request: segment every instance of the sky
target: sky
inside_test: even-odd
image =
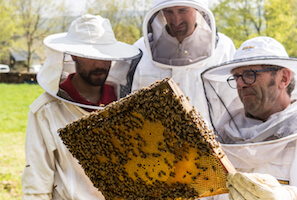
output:
[[[85,8],[86,2],[89,0],[66,0],[66,4],[70,11],[72,11],[74,15],[78,15],[83,13],[84,11],[85,13]]]

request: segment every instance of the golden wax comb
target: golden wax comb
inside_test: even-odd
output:
[[[60,136],[72,155],[77,159],[96,188],[101,191],[107,200],[122,199],[189,199],[227,193],[226,182],[226,174],[235,170],[222,150],[219,143],[215,139],[214,133],[208,128],[200,115],[194,109],[173,80],[168,78],[142,89],[106,106],[103,110],[99,110],[71,123],[58,131]]]

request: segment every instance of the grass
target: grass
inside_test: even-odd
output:
[[[0,92],[1,90],[0,99],[0,147],[0,200],[20,200],[22,196],[21,182],[20,178],[25,165],[25,154],[24,150],[25,146],[25,136],[27,123],[27,119],[29,110],[29,106],[37,97],[43,93],[43,89],[37,84],[8,84],[0,83]]]

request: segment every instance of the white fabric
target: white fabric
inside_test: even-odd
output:
[[[104,199],[101,193],[94,187],[89,179],[85,174],[78,162],[67,149],[58,135],[57,130],[64,127],[69,123],[80,118],[88,112],[76,106],[61,101],[53,97],[46,93],[44,93],[31,105],[28,120],[28,124],[26,138],[26,166],[23,172],[22,177],[23,199],[44,199],[65,200],[84,199],[93,200]]]
[[[246,43],[237,51],[243,51],[236,55],[237,60],[221,64],[208,70],[204,71],[202,75],[205,87],[212,124],[218,133],[217,141],[218,139],[226,155],[238,172],[269,174],[279,180],[284,181],[288,181],[294,190],[296,190],[297,182],[297,123],[295,122],[297,118],[297,104],[293,103],[284,110],[274,114],[265,122],[246,117],[243,109],[243,105],[238,97],[237,90],[231,89],[228,85],[226,79],[231,75],[230,70],[241,65],[251,65],[266,64],[277,65],[287,67],[293,71],[296,70],[296,59],[280,57],[271,54],[275,48],[271,47],[271,44],[266,44],[274,40],[259,38],[254,39],[257,41],[259,39],[264,43]],[[258,51],[256,45],[265,47],[260,57],[254,57]],[[295,99],[296,88],[292,94],[292,99]],[[283,51],[285,49],[276,42],[277,46]],[[262,56],[264,51],[267,56]],[[286,54],[283,52],[280,56]],[[268,48],[266,52],[265,48]]]
[[[277,139],[290,135],[296,132],[297,134],[297,124],[292,123],[297,117],[297,102],[291,104],[284,110],[280,112],[275,113],[270,116],[267,121],[263,122],[263,121],[247,117],[245,115],[244,109],[242,108],[235,110],[231,113],[233,120],[230,120],[230,115],[223,116],[221,121],[217,127],[219,127],[218,132],[221,141],[225,144],[231,144],[250,143],[261,142],[266,140]],[[229,107],[233,107],[232,103]]]
[[[59,88],[60,79],[62,78],[64,63],[63,61],[64,53],[53,50],[49,48],[46,48],[46,53],[47,57],[45,61],[43,66],[37,75],[37,81],[40,86],[49,94],[58,99],[77,106],[93,109],[102,109],[102,107],[97,106],[93,106],[81,104],[65,99],[57,95]],[[113,71],[112,66],[109,72]],[[120,70],[118,67],[114,70]],[[119,83],[114,83],[117,84]]]
[[[162,34],[163,28],[167,23],[165,18],[162,13],[162,9],[169,7],[176,6],[181,6],[192,7],[197,11],[196,16],[196,24],[201,28],[205,28],[207,25],[211,31],[210,34],[210,39],[207,46],[200,45],[199,48],[205,48],[209,50],[208,55],[210,56],[214,54],[216,43],[216,30],[215,19],[211,11],[207,7],[206,5],[202,4],[195,0],[194,1],[190,0],[161,0],[161,3],[157,5],[150,10],[149,10],[144,19],[143,24],[143,31],[144,39],[148,52],[148,56],[152,59],[154,64],[159,67],[164,68],[171,68],[175,66],[155,61],[152,56],[152,52],[151,48],[153,43],[157,42]],[[183,66],[196,68],[197,61],[196,63],[190,63]],[[149,27],[153,28],[151,31]],[[206,59],[203,61],[208,62]],[[204,34],[204,32],[201,33]],[[234,49],[235,52],[235,46]],[[207,58],[210,59],[210,57]]]
[[[237,144],[223,144],[221,145],[228,158],[237,170],[241,172],[260,173],[264,173],[269,174],[280,180],[289,181],[290,185],[297,186],[297,154],[296,150],[297,140],[297,126],[296,122],[297,118],[297,103],[295,102],[281,112],[273,114],[265,123],[258,120],[250,119],[244,116],[244,113],[239,110],[234,119],[238,126],[239,132],[226,117],[222,123],[224,125],[219,129],[218,140],[222,143],[239,143]],[[268,141],[264,140],[275,139]],[[245,143],[243,140],[245,138]]]
[[[117,41],[112,30],[109,20],[98,15],[93,15],[87,14],[75,19],[71,24],[68,32],[55,34],[49,36],[44,39],[44,43],[46,47],[46,53],[47,57],[42,68],[37,75],[37,80],[41,87],[51,95],[54,97],[66,102],[82,107],[93,109],[102,109],[102,107],[79,104],[65,99],[57,95],[61,78],[68,76],[68,73],[63,75],[63,71],[67,68],[75,68],[75,62],[65,62],[68,60],[67,56],[74,55],[81,57],[100,60],[108,60],[113,62],[112,66],[110,69],[110,73],[111,77],[107,77],[107,82],[112,82],[118,92],[117,97],[120,97],[119,93],[120,89],[119,84],[124,84],[124,86],[131,87],[131,83],[127,83],[126,78],[127,73],[129,70],[130,65],[134,59],[139,59],[141,55],[140,51],[132,45],[127,44]],[[120,72],[122,77],[116,77]]]
[[[44,39],[44,44],[48,47],[54,50],[62,52],[66,52],[72,55],[89,58],[95,59],[110,60],[131,59],[139,54],[139,50],[135,48],[131,45],[117,41],[116,39],[109,20],[98,15],[93,15],[87,14],[82,16],[75,19],[71,24],[67,33],[62,33],[54,34],[49,36]]]
[[[279,42],[273,38],[264,36],[259,36],[251,39],[247,40],[241,44],[240,48],[235,52],[234,58],[235,60],[240,59],[257,57],[261,57],[263,56],[267,57],[271,56],[271,57],[275,56],[280,57],[289,57],[283,45]]]
[[[297,187],[283,186],[272,176],[268,174],[246,173],[242,173],[238,172],[234,174],[229,173],[227,177],[227,186],[229,190],[230,198],[232,200],[255,200],[262,199],[277,200],[281,199],[290,200],[297,200]]]
[[[242,66],[257,65],[272,65],[284,67],[289,68],[292,72],[296,79],[297,75],[297,69],[296,65],[297,63],[297,59],[295,58],[274,57],[261,57],[257,58],[253,58],[249,60],[244,59],[239,61],[238,60],[228,61],[230,62],[225,62],[216,66],[208,71],[205,71],[203,76],[207,79],[213,79],[213,77],[217,77],[217,81],[226,82],[226,79],[231,76],[231,74],[230,70],[234,68]]]
[[[196,63],[197,61],[205,59],[209,57],[210,53],[211,31],[208,26],[204,26],[197,25],[194,32],[188,37],[184,39],[180,44],[176,37],[173,37],[167,33],[164,26],[161,36],[153,45],[152,50],[152,55],[154,60],[158,62],[164,63],[170,65],[181,66]],[[199,44],[200,48],[196,48],[198,47],[192,44]]]
[[[205,98],[201,79],[200,75],[205,69],[222,62],[232,59],[235,49],[233,42],[228,37],[223,34],[219,33],[219,40],[216,48],[213,55],[208,59],[201,62],[196,63],[193,67],[187,66],[162,68],[154,64],[150,58],[147,50],[145,46],[143,38],[139,39],[134,45],[139,48],[143,51],[143,55],[136,69],[132,86],[132,91],[148,86],[153,83],[166,77],[172,77],[179,86],[185,95],[189,97],[190,102],[202,115],[206,120],[208,119],[207,106],[205,102]]]
[[[209,4],[208,0],[180,0],[178,1],[182,3],[185,2],[192,2],[204,4],[207,8]],[[163,3],[167,3],[169,1],[167,0],[151,0],[152,7],[158,7],[159,5]]]
[[[75,62],[67,62],[69,63],[64,62],[64,58],[65,54],[61,52],[53,50],[50,48],[46,48],[46,53],[47,57],[45,61],[43,66],[37,75],[37,80],[40,86],[51,95],[56,98],[71,104],[82,107],[93,109],[103,109],[99,106],[94,106],[81,104],[62,98],[57,95],[59,88],[60,81],[63,76],[67,77],[70,73],[74,73],[69,71],[67,74],[62,74],[65,73],[66,69],[70,69],[75,68]],[[127,74],[129,71],[132,60],[120,60],[118,61],[112,61],[112,65],[107,78],[106,83],[113,86],[116,90],[116,96],[120,99],[120,85],[127,86]],[[130,88],[132,83],[129,83]]]
[[[288,68],[297,75],[297,58],[290,58],[287,53],[283,45],[273,38],[265,36],[259,36],[251,39],[247,40],[241,44],[240,48],[237,49],[234,55],[234,60],[219,65],[212,70],[209,71],[205,74],[206,78],[208,74],[231,75],[231,70],[235,68],[243,66],[256,65],[274,65],[283,67]],[[224,76],[220,76],[219,79],[224,80]]]
[[[219,33],[218,34],[219,41],[216,44],[216,30],[215,21],[212,12],[203,4],[195,0],[161,0],[154,4],[156,5],[146,14],[143,25],[143,31],[144,37],[140,38],[134,45],[143,51],[143,55],[136,69],[132,86],[132,91],[148,86],[155,82],[163,79],[167,77],[173,78],[185,95],[189,97],[190,102],[202,115],[207,122],[208,120],[207,107],[200,75],[207,68],[232,59],[235,51],[235,48],[232,40],[223,34]],[[164,45],[165,41],[161,38],[166,35],[165,30],[166,21],[159,11],[167,7],[171,7],[173,6],[186,6],[195,8],[197,11],[196,19],[197,25],[197,31],[193,34],[184,39],[182,43],[175,46],[172,44],[177,44],[172,37],[168,38],[172,43],[169,45]],[[179,66],[161,63],[155,60],[151,47],[153,47],[153,51],[156,46],[155,42],[160,42],[158,49],[158,54],[162,53],[162,46],[163,48],[163,52],[171,52],[178,49],[179,46],[186,49],[182,49],[183,52],[188,51],[189,54],[194,54],[193,58],[189,58],[185,55],[180,61],[185,64]],[[192,59],[196,62],[185,63],[185,59]],[[200,55],[200,59],[196,60],[196,55]],[[152,27],[152,32],[147,28]],[[201,51],[201,49],[206,49],[206,51]],[[202,56],[202,52],[207,53]]]
[[[64,54],[62,52],[56,51],[53,50],[49,48],[45,48],[46,53],[47,57],[44,63],[42,68],[40,70],[37,75],[37,80],[40,86],[46,91],[53,96],[57,96],[56,95],[59,89],[59,84],[61,76],[63,69],[63,58]]]

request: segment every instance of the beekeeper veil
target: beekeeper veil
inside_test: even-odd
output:
[[[284,67],[291,70],[296,81],[297,59],[291,58],[288,55],[283,45],[274,39],[269,37],[260,36],[251,39],[244,42],[236,52],[233,61],[228,62],[215,66],[204,71],[201,75],[205,94],[207,101],[209,114],[212,127],[218,134],[222,127],[232,127],[232,130],[238,131],[238,135],[241,135],[239,128],[244,121],[237,118],[239,112],[245,114],[242,103],[239,98],[236,87],[236,81],[232,79],[231,70],[239,67],[255,65],[262,65],[273,67]],[[296,98],[296,89],[291,93],[291,98]],[[231,78],[228,82],[227,80],[230,76]],[[232,85],[231,80],[234,84]]]
[[[156,66],[163,68],[168,68],[184,66],[193,67],[198,67],[197,63],[201,62],[206,63],[210,58],[214,51],[217,39],[216,34],[216,28],[214,16],[208,8],[207,1],[203,0],[152,0],[152,8],[145,17],[143,24],[143,31],[145,43],[150,57]],[[180,41],[170,33],[169,35],[171,24],[166,17],[166,9],[177,7],[182,8],[180,7],[194,8],[195,13],[194,16],[195,23],[193,23],[195,28],[191,35]],[[176,22],[178,27],[177,29],[185,29],[186,25],[190,30],[188,18],[181,16],[185,13],[179,13],[175,19],[180,18],[180,22]]]
[[[74,20],[71,24],[67,33],[61,33],[50,35],[44,39],[44,43],[46,46],[46,53],[47,57],[44,65],[37,76],[37,80],[43,89],[53,96],[69,103],[77,105],[84,108],[97,109],[102,107],[97,105],[87,104],[77,102],[61,93],[61,86],[68,77],[76,73],[76,63],[73,59],[74,56],[84,59],[100,60],[100,61],[108,63],[111,65],[105,83],[108,90],[113,90],[116,98],[118,99],[128,94],[131,90],[131,85],[135,68],[141,56],[141,52],[136,48],[130,45],[117,41],[111,26],[109,20],[98,15],[97,16],[86,14]]]

